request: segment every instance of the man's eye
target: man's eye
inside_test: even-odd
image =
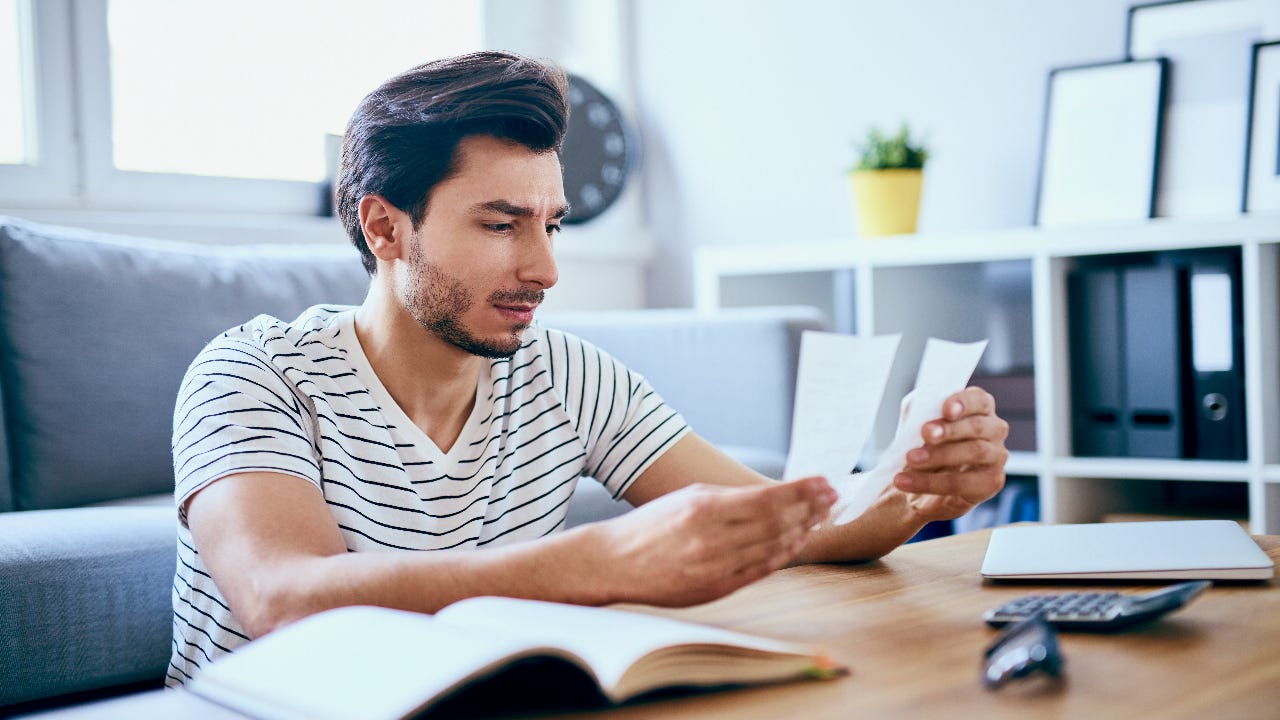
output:
[[[561,231],[561,226],[557,224],[546,226],[546,231],[549,236]]]
[[[509,232],[513,229],[513,225],[510,223],[495,223],[493,224],[486,224],[486,228],[491,231],[501,233]]]

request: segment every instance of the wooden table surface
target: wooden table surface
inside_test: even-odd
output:
[[[1058,640],[1067,665],[1061,683],[1036,677],[989,692],[979,680],[981,654],[997,634],[980,620],[984,609],[1029,592],[1064,592],[1063,585],[989,583],[978,574],[990,533],[983,531],[903,546],[879,562],[861,565],[815,565],[787,569],[721,600],[693,608],[661,611],[629,607],[770,637],[805,642],[823,649],[852,668],[850,675],[827,681],[801,682],[638,703],[580,717],[640,718],[697,717],[815,720],[823,718],[1087,718],[1280,718],[1280,587],[1275,582],[1215,585],[1187,606],[1151,624],[1117,634],[1060,633]],[[1151,590],[1153,585],[1072,585],[1070,590]],[[1254,538],[1273,560],[1280,557],[1280,535]]]

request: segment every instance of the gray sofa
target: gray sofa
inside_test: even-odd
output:
[[[312,303],[360,303],[369,283],[352,249],[345,246],[207,246],[104,235],[0,217],[0,584],[0,715],[161,684],[170,649],[170,589],[175,562],[170,429],[174,396],[187,364],[208,340],[226,328],[262,312],[288,318]],[[779,472],[788,439],[791,398],[800,331],[823,326],[819,314],[809,308],[770,308],[701,315],[682,310],[566,313],[542,320],[590,339],[642,372],[700,433],[765,473]],[[584,522],[626,510],[584,481],[571,509],[571,523]]]

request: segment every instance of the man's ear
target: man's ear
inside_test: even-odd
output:
[[[375,257],[385,262],[390,262],[397,259],[404,259],[408,246],[408,238],[403,234],[410,225],[407,215],[379,195],[371,194],[364,196],[360,201],[358,210],[361,227],[367,246]]]

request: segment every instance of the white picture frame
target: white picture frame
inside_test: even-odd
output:
[[[1249,104],[1242,209],[1245,213],[1264,212],[1280,212],[1280,42],[1254,43],[1250,79],[1251,92]]]
[[[1239,181],[1244,171],[1250,50],[1254,42],[1280,39],[1280,3],[1275,0],[1176,0],[1135,5],[1128,10],[1127,53],[1131,61],[1164,57],[1169,61],[1168,93],[1164,116],[1160,168],[1157,184],[1156,216],[1185,218],[1220,218],[1238,215],[1242,206]]]
[[[1035,216],[1035,224],[1047,227],[1136,220],[1153,217],[1166,63],[1160,60],[1091,64],[1053,69],[1049,75]]]

